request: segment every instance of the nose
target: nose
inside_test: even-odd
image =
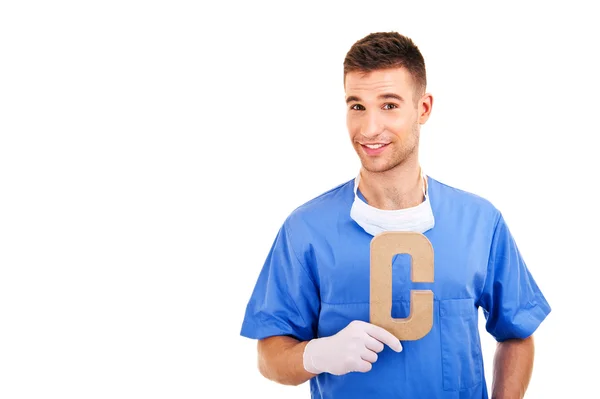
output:
[[[376,112],[370,112],[366,111],[364,115],[364,120],[362,121],[361,132],[362,136],[368,139],[375,138],[383,132],[384,128],[383,124],[381,120],[378,116]]]

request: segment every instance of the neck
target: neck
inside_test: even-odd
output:
[[[421,178],[421,170],[417,159],[407,159],[405,162],[385,172],[370,172],[361,167],[360,174],[361,177],[359,185],[359,189],[369,204],[374,207],[385,210],[394,210],[414,207],[423,202],[423,186],[424,182]]]

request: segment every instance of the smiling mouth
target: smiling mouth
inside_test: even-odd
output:
[[[360,144],[368,148],[373,149],[378,149],[388,144]]]
[[[374,143],[366,144],[360,143],[361,146],[364,153],[368,156],[378,156],[382,154],[390,143]]]

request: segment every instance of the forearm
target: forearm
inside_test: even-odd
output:
[[[302,342],[290,337],[284,336],[277,336],[258,341],[258,364],[261,374],[265,377],[273,381],[286,385],[299,385],[305,382],[315,375],[304,370],[303,359],[304,349],[308,341]]]
[[[493,382],[492,391],[492,399],[522,399],[528,387],[532,373],[534,357],[534,349],[533,336],[523,340],[510,340],[500,343],[498,343],[494,358]]]

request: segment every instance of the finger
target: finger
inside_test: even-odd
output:
[[[386,330],[380,327],[373,324],[371,324],[367,327],[366,331],[369,335],[383,343],[387,345],[393,350],[397,352],[402,352],[402,346],[399,340],[392,334]]]
[[[366,348],[367,348],[372,351],[377,353],[381,352],[384,348],[384,344],[379,341],[371,336],[367,335],[365,344]]]
[[[363,360],[359,360],[357,363],[354,371],[362,372],[364,373],[368,372],[372,369],[372,365],[370,362]]]
[[[361,358],[366,361],[370,363],[374,363],[377,361],[378,357],[377,353],[367,349],[365,349],[361,354]]]

